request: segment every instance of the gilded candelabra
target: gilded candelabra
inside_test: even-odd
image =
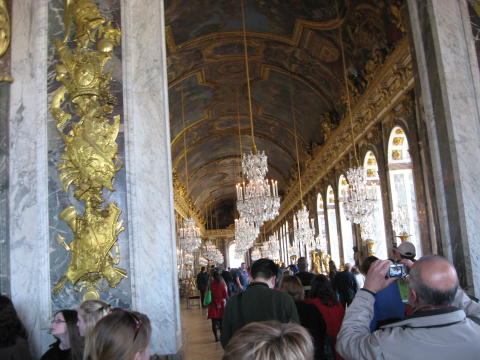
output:
[[[85,210],[81,213],[73,206],[68,206],[58,216],[67,223],[73,234],[73,239],[68,244],[63,236],[57,234],[57,242],[70,252],[70,262],[66,271],[55,286],[54,292],[58,294],[69,281],[77,292],[83,291],[83,298],[99,298],[100,282],[105,279],[110,287],[116,287],[127,274],[125,270],[119,267],[120,257],[117,237],[124,229],[119,218],[121,211],[115,203],[105,203],[104,190],[114,191],[113,182],[115,175],[123,165],[118,156],[118,145],[116,141],[120,126],[120,115],[112,116],[114,105],[116,101],[110,90],[111,72],[105,71],[104,67],[111,58],[111,52],[120,42],[121,32],[102,16],[93,0],[65,0],[64,18],[65,34],[64,39],[55,41],[56,54],[58,58],[56,66],[56,80],[62,84],[53,94],[50,108],[52,115],[57,122],[57,128],[65,146],[58,168],[65,193],[73,185],[73,194],[76,199],[85,203]]]

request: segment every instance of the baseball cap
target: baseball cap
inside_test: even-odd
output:
[[[403,242],[394,250],[398,251],[400,254],[400,255],[408,257],[415,257],[416,255],[416,250],[414,244],[410,242]]]

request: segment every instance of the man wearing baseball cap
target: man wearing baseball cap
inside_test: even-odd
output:
[[[414,244],[410,242],[402,242],[397,248],[393,248],[393,254],[396,261],[400,261],[403,259],[414,261],[416,261],[414,259],[416,255],[416,250]]]

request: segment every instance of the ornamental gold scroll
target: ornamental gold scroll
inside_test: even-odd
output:
[[[115,288],[128,273],[118,266],[120,259],[117,237],[124,229],[119,218],[121,211],[115,203],[104,203],[103,190],[114,191],[113,182],[115,175],[123,165],[118,156],[118,145],[116,141],[120,126],[120,116],[111,116],[116,99],[110,91],[111,72],[105,71],[105,66],[111,58],[111,52],[120,42],[121,32],[102,16],[92,0],[66,0],[64,12],[65,35],[62,40],[56,39],[55,45],[58,62],[56,66],[56,80],[62,84],[53,94],[50,106],[51,114],[57,122],[57,128],[65,146],[60,163],[57,167],[63,190],[67,192],[72,186],[74,198],[85,203],[83,212],[70,205],[60,213],[59,217],[67,223],[73,234],[73,238],[68,244],[63,236],[57,234],[57,242],[70,253],[70,262],[66,271],[55,286],[54,293],[59,293],[69,281],[75,290],[83,293],[83,298],[98,298],[102,283],[107,282],[110,287]]]
[[[10,45],[11,37],[11,25],[10,18],[7,6],[7,0],[0,0],[0,58],[4,56],[8,49]],[[8,69],[4,69],[9,66],[4,64],[4,59],[0,59],[0,78],[0,82],[12,82],[12,78],[4,72]]]

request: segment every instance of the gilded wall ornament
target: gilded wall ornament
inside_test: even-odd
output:
[[[92,0],[66,0],[64,12],[65,34],[64,39],[55,41],[56,54],[59,60],[56,66],[57,75],[55,79],[62,84],[53,94],[50,108],[52,115],[57,121],[57,127],[65,146],[58,169],[65,193],[73,185],[74,198],[85,203],[85,211],[81,212],[73,206],[68,206],[58,216],[67,223],[73,234],[73,240],[68,244],[61,235],[57,235],[57,242],[70,252],[70,262],[66,271],[54,287],[54,293],[60,292],[67,283],[71,283],[76,291],[83,292],[83,298],[99,298],[99,292],[102,281],[106,281],[111,288],[116,287],[127,274],[126,270],[116,266],[121,262],[117,238],[124,228],[119,218],[121,211],[115,203],[105,203],[103,190],[114,191],[113,180],[123,164],[118,157],[118,145],[116,141],[120,127],[120,116],[111,116],[116,99],[110,91],[111,72],[107,72],[103,69],[111,58],[111,52],[120,42],[121,32],[100,14]]]
[[[4,56],[8,49],[10,45],[11,39],[11,25],[10,18],[7,6],[7,0],[0,0],[0,57]],[[1,72],[4,71],[3,66],[0,64],[0,82],[12,82],[12,78],[6,74],[2,74]]]

